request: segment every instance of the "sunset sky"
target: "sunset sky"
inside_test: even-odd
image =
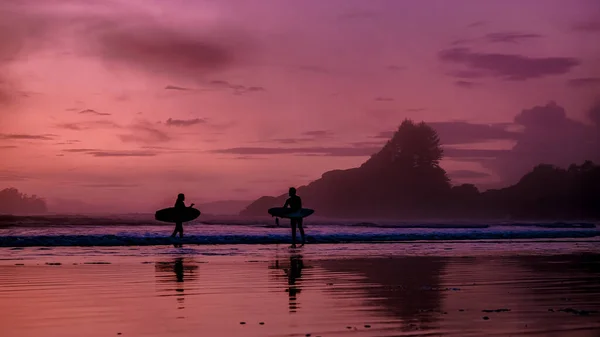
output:
[[[600,157],[600,2],[596,0],[450,0],[302,0],[213,1],[187,0],[0,0],[0,187],[18,187],[22,192],[44,196],[52,204],[74,200],[122,211],[148,211],[167,201],[171,204],[179,191],[187,194],[189,202],[254,198],[264,195],[278,195],[320,177],[327,170],[356,167],[377,151],[404,118],[428,122],[439,132],[446,154],[442,164],[455,184],[471,181],[483,189],[512,183],[539,162],[562,165]]]

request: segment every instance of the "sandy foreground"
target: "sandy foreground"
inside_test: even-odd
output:
[[[381,336],[557,336],[600,337],[600,255],[592,251],[569,251],[540,254],[540,250],[515,252],[508,244],[501,248],[497,243],[493,252],[467,254],[464,250],[448,248],[445,254],[420,254],[416,245],[409,255],[391,245],[342,245],[328,250],[323,245],[292,249],[283,245],[263,245],[249,249],[240,246],[198,250],[193,247],[148,247],[140,252],[135,247],[75,248],[52,249],[37,247],[0,250],[0,335],[4,337],[23,336]],[[541,243],[549,248],[553,243]]]

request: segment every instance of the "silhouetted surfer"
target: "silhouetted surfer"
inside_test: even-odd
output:
[[[185,194],[179,194],[175,203],[174,207],[176,210],[180,210],[183,211],[186,207],[184,203],[185,198]],[[181,239],[183,236],[183,229],[182,222],[176,222],[175,228],[173,233],[172,233],[171,237],[175,237],[178,232],[179,232]],[[194,203],[189,206],[190,208],[194,206]]]
[[[302,210],[302,202],[300,197],[296,195],[296,190],[293,186],[289,190],[289,197],[286,201],[283,207],[285,208],[289,206],[290,208],[290,213],[293,213]],[[304,230],[302,226],[303,218],[290,218],[292,230],[292,246],[296,246],[296,225],[297,225],[301,235],[302,241],[302,245],[306,244],[305,243],[305,237]]]

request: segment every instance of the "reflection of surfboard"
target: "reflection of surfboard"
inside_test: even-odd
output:
[[[155,213],[155,219],[159,221],[168,222],[185,222],[193,220],[197,218],[202,213],[198,209],[187,207],[183,209],[178,210],[173,207],[169,208],[165,208],[160,210]]]
[[[312,209],[303,208],[298,211],[294,212],[291,212],[290,208],[276,207],[275,208],[271,208],[267,211],[270,215],[282,218],[303,218],[308,216],[314,213],[314,210]]]

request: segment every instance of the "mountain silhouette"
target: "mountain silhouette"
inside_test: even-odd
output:
[[[514,185],[502,189],[488,190],[482,193],[472,184],[452,186],[444,169],[438,165],[444,154],[437,133],[433,128],[423,122],[417,124],[410,120],[405,120],[384,147],[359,167],[343,170],[335,170],[324,173],[321,178],[297,189],[305,207],[313,208],[319,216],[347,218],[508,218],[535,219],[600,219],[600,166],[588,161],[579,166],[573,163],[567,170],[552,165],[542,164],[535,167]],[[263,196],[246,207],[240,214],[246,216],[265,216],[268,208],[282,206],[288,194],[283,194],[277,197]]]

